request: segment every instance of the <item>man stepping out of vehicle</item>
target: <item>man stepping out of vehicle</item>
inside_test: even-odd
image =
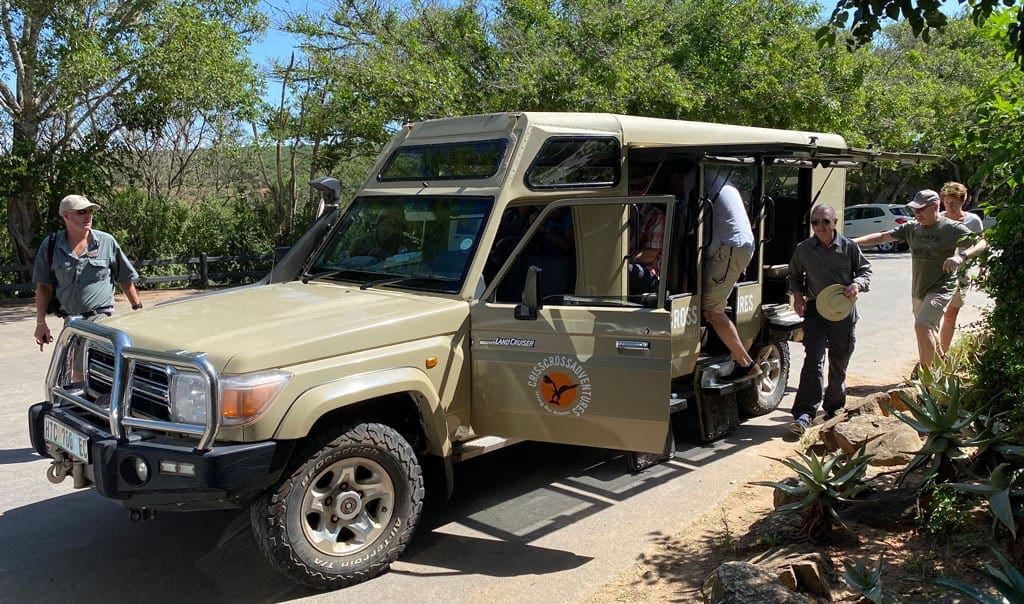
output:
[[[939,328],[940,322],[957,286],[957,270],[967,261],[987,249],[984,238],[958,252],[958,243],[965,237],[973,235],[964,224],[939,215],[940,196],[934,190],[926,189],[918,192],[908,205],[914,212],[916,221],[903,224],[891,230],[854,238],[854,242],[861,246],[871,246],[890,241],[902,241],[909,245],[912,257],[912,309],[915,316],[915,332],[919,354],[919,362],[922,367],[931,367],[939,344]]]
[[[848,365],[855,346],[855,327],[858,317],[855,305],[856,296],[868,289],[872,272],[871,265],[853,241],[836,232],[837,216],[833,208],[826,206],[816,206],[811,213],[812,236],[797,245],[789,265],[788,282],[797,314],[803,318],[805,358],[792,411],[794,419],[790,430],[798,436],[804,433],[815,416],[818,405],[823,403],[826,420],[831,418],[845,405],[846,393],[845,379]],[[824,371],[826,348],[828,355],[828,380],[825,388]]]
[[[737,188],[728,182],[725,175],[720,173],[713,180],[709,190],[712,201],[713,227],[703,274],[703,288],[702,311],[704,317],[730,352],[735,368],[728,374],[721,376],[722,381],[729,382],[755,378],[762,373],[743,345],[734,324],[725,313],[728,296],[752,258],[754,239],[752,230],[743,200]]]

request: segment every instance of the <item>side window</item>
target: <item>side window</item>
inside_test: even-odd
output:
[[[866,218],[878,218],[883,216],[885,214],[881,208],[873,207],[865,208]]]
[[[631,294],[628,288],[629,266],[642,258],[630,258],[639,251],[630,241],[630,217],[642,215],[645,232],[636,234],[635,241],[662,249],[662,243],[669,233],[665,226],[667,211],[666,203],[636,204],[630,204],[620,199],[609,199],[608,202],[587,202],[564,205],[560,203],[544,207],[513,207],[504,217],[488,260],[491,269],[488,285],[504,270],[503,276],[495,283],[493,302],[515,304],[520,302],[530,267],[538,267],[538,295],[544,306],[629,307],[651,307],[657,304],[657,286],[651,292]],[[659,258],[643,258],[649,265],[655,265]],[[521,234],[516,231],[524,222],[528,225]]]
[[[847,208],[844,212],[844,221],[849,221],[856,220],[860,219],[860,208],[850,207],[852,208]]]
[[[520,303],[527,274],[532,265],[541,270],[538,277],[539,297],[544,304],[557,304],[576,292],[577,242],[573,215],[579,210],[571,206],[554,207],[545,212],[542,208],[527,205],[511,207],[503,214],[495,240],[488,257],[485,278],[489,281],[506,263],[511,262],[510,269],[496,288],[495,299],[499,303]],[[512,251],[526,238],[526,245],[512,258]]]
[[[582,187],[611,187],[618,183],[620,166],[620,145],[614,137],[551,137],[544,145],[533,160],[525,175],[525,185],[532,189],[548,189]]]

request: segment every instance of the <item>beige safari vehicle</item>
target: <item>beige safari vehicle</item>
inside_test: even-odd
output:
[[[335,210],[337,182],[320,178],[312,184],[326,192],[324,215],[259,284],[173,302],[100,322],[71,321],[57,341],[47,380],[47,399],[30,408],[30,434],[36,452],[53,460],[47,477],[94,489],[144,520],[157,510],[198,510],[249,506],[255,539],[274,566],[297,582],[321,588],[340,587],[376,576],[398,557],[414,533],[430,480],[451,493],[454,463],[523,439],[627,450],[633,471],[671,455],[675,433],[688,432],[696,440],[714,439],[737,427],[740,417],[768,413],[780,403],[790,370],[788,344],[802,333],[785,288],[785,268],[796,243],[808,236],[810,207],[828,203],[842,216],[846,167],[892,156],[850,148],[836,135],[602,114],[507,113],[434,120],[405,126],[385,148],[364,184],[344,211]],[[764,374],[754,380],[724,384],[718,377],[732,369],[727,353],[700,316],[702,265],[716,197],[723,181],[733,184],[743,196],[756,236],[756,254],[729,298],[728,312]],[[631,283],[629,261],[651,206],[665,216],[655,280]]]

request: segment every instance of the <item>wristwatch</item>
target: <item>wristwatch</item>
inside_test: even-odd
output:
[[[968,256],[966,252],[961,250],[958,254],[959,257],[964,261],[968,260]]]
[[[131,305],[132,310],[139,310],[143,308],[143,304],[140,301],[139,303]]]

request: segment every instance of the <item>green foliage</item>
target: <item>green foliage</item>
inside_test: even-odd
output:
[[[934,535],[947,535],[961,527],[969,517],[971,513],[970,497],[956,489],[956,485],[951,483],[938,483],[930,481],[922,488],[923,492],[919,500],[925,504],[919,507],[921,514],[918,518],[918,522],[922,529]]]
[[[976,586],[959,581],[942,578],[919,578],[914,580],[942,586],[959,592],[983,604],[1006,604],[1024,602],[1024,575],[1011,564],[1001,552],[993,550],[1002,568],[998,569],[989,564],[985,564],[983,573],[996,589],[999,597],[994,597]]]
[[[850,564],[845,565],[845,569],[842,576],[850,588],[865,599],[876,604],[898,604],[899,600],[894,596],[883,589],[881,576],[882,572],[884,553],[879,558],[874,570],[869,571],[862,560],[856,559]]]
[[[838,0],[828,22],[815,33],[817,38],[822,45],[834,45],[839,38],[850,48],[868,44],[881,29],[884,21],[905,19],[910,25],[915,36],[919,36],[924,42],[928,42],[934,32],[942,30],[948,23],[946,15],[940,10],[941,0],[928,0],[915,3],[904,0]],[[957,0],[969,9],[970,18],[975,25],[980,25],[990,18],[995,11],[1016,12],[1016,20],[1005,24],[1005,38],[1013,49],[1017,60],[1024,69],[1024,7],[1019,0]],[[1012,7],[1017,10],[1004,10],[1004,7]]]
[[[987,500],[995,522],[1000,523],[1009,530],[1015,540],[1017,537],[1018,519],[1024,518],[1024,467],[1016,466],[1006,463],[1002,463],[995,467],[987,481],[979,483],[951,483],[949,486],[963,492],[982,496]]]
[[[296,99],[287,112],[274,111],[266,121],[273,130],[312,126],[311,132],[344,133],[328,141],[328,146],[347,145],[349,149],[383,143],[399,123],[451,115],[515,110],[608,112],[792,128],[838,129],[851,125],[848,103],[854,102],[863,75],[847,53],[817,50],[810,30],[817,11],[802,2],[769,0],[633,1],[574,0],[554,3],[531,0],[505,0],[487,5],[471,0],[454,5],[346,0],[330,15],[300,15],[287,28],[303,36],[307,60],[289,70],[278,64]]]
[[[977,121],[965,135],[962,143],[965,148],[983,153],[986,159],[976,179],[985,179],[1000,193],[988,200],[990,206],[1000,212],[995,226],[985,232],[986,240],[995,251],[985,260],[982,285],[996,302],[988,318],[990,337],[977,365],[978,375],[975,384],[979,398],[990,403],[995,411],[1011,412],[1011,421],[1018,425],[1024,424],[1024,338],[1020,338],[1021,310],[1024,306],[1024,180],[1024,156],[1019,152],[1024,146],[1024,73],[1011,69],[988,85],[989,101],[979,107]]]
[[[255,0],[206,0],[184,3],[156,0],[85,1],[72,3],[13,3],[0,16],[4,29],[19,41],[0,48],[0,65],[19,65],[0,81],[0,97],[19,101],[0,104],[11,126],[8,138],[11,171],[0,170],[0,178],[9,188],[7,223],[22,261],[27,261],[35,251],[30,245],[51,213],[38,211],[44,201],[71,191],[105,195],[109,189],[90,188],[94,174],[105,166],[105,152],[114,148],[126,129],[158,130],[171,119],[192,120],[201,112],[220,113],[254,106],[261,83],[253,65],[245,57],[245,48],[252,35],[261,33],[266,21]],[[92,167],[81,158],[92,158]]]
[[[133,190],[117,194],[109,199],[96,199],[104,207],[96,216],[96,228],[109,232],[116,237],[132,260],[175,258],[196,258],[203,252],[209,256],[259,255],[273,252],[277,225],[267,204],[253,204],[243,200],[226,201],[214,199],[193,203],[184,203],[152,198]],[[195,266],[180,264],[160,267],[148,267],[139,269],[143,276],[182,274],[195,270]],[[267,263],[247,262],[221,263],[216,266],[216,272],[264,270]]]
[[[863,448],[855,453],[840,453],[826,460],[818,457],[813,451],[806,454],[798,451],[798,458],[775,459],[797,473],[797,483],[759,481],[752,484],[772,487],[797,500],[778,507],[779,511],[799,511],[802,515],[801,533],[808,538],[817,539],[831,532],[836,525],[849,529],[837,512],[837,505],[855,502],[855,497],[867,487],[864,480],[870,456],[865,454]]]

